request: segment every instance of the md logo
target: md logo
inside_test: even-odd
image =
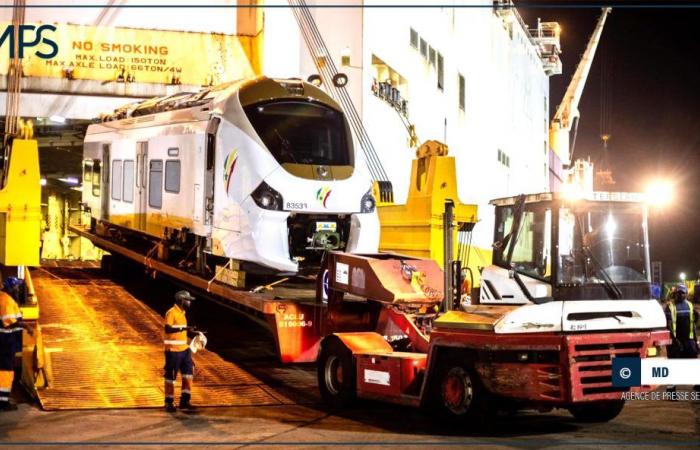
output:
[[[657,378],[665,378],[669,376],[669,369],[666,367],[652,367],[652,377]]]
[[[56,27],[49,24],[44,24],[39,26],[31,25],[20,25],[17,31],[14,25],[6,26],[0,35],[0,49],[8,43],[10,59],[15,57],[15,49],[18,48],[18,58],[24,58],[25,54],[25,49],[31,49],[38,46],[43,45],[43,48],[34,50],[34,54],[40,58],[45,59],[49,59],[55,57],[58,52],[58,44],[46,35],[56,31]]]

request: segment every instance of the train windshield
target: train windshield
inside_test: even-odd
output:
[[[247,116],[262,141],[280,164],[345,165],[352,165],[352,149],[347,127],[342,113],[326,106],[315,103],[298,101],[282,101],[254,105],[243,108]]]

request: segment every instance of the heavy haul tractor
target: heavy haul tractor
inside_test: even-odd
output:
[[[327,313],[322,315],[322,336],[318,361],[318,380],[323,399],[332,406],[342,407],[357,397],[432,408],[451,418],[478,419],[495,409],[511,410],[567,408],[580,421],[611,421],[624,407],[623,392],[650,390],[651,386],[625,388],[612,385],[612,359],[618,357],[656,357],[670,341],[662,308],[651,296],[646,206],[637,195],[620,193],[593,193],[588,198],[568,199],[558,194],[548,193],[495,200],[495,237],[493,265],[482,269],[482,282],[469,303],[459,301],[459,276],[446,276],[435,261],[389,254],[371,255],[328,254],[325,263],[327,275],[318,282],[317,295],[327,302]],[[449,213],[444,226],[452,227]]]

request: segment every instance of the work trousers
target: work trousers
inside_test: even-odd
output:
[[[681,358],[698,358],[698,345],[694,339],[673,339],[672,343],[667,349],[668,358],[672,359]]]
[[[22,333],[21,328],[11,332],[3,332],[8,329],[2,329],[0,333],[0,407],[8,403],[10,398],[14,377],[15,354],[21,348],[22,342]]]
[[[180,405],[183,406],[190,403],[193,377],[193,364],[191,351],[188,349],[181,352],[165,351],[165,366],[164,371],[165,393],[165,401],[166,405],[172,405],[174,402],[174,385],[178,373],[181,373],[182,379],[182,387],[180,401]]]

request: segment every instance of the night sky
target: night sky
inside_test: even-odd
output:
[[[653,214],[650,221],[650,233],[652,260],[662,260],[664,282],[677,280],[682,270],[690,278],[695,278],[700,267],[700,207],[697,201],[700,191],[700,41],[698,37],[700,9],[613,9],[607,20],[599,47],[579,107],[581,114],[574,158],[590,157],[599,166],[605,163],[601,131],[611,134],[608,146],[608,162],[616,183],[614,191],[643,191],[650,178],[659,177],[670,179],[675,183],[676,198],[670,206]],[[525,8],[516,1],[516,5],[527,23],[534,27],[538,16],[544,21],[558,21],[562,28],[563,74],[551,78],[551,115],[555,112],[600,14],[600,9]]]

